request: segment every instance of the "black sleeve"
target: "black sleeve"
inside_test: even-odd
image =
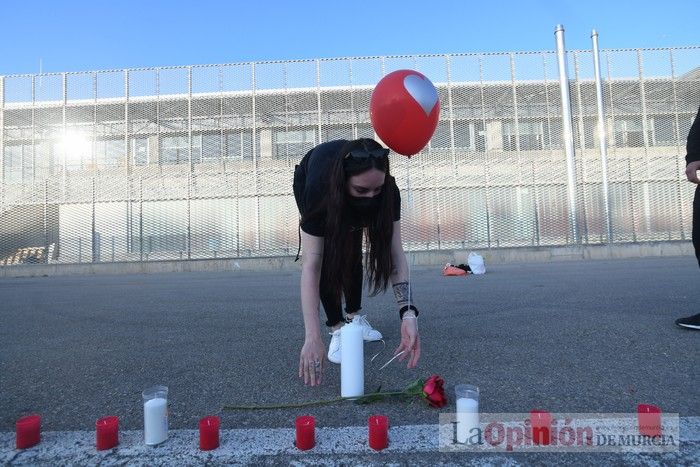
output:
[[[325,236],[325,226],[326,218],[325,211],[321,208],[323,197],[322,188],[314,184],[307,184],[303,194],[303,202],[307,212],[302,213],[302,221],[300,226],[303,231],[311,235],[319,237]]]
[[[312,215],[302,220],[300,225],[301,229],[306,233],[314,236],[321,237],[325,236],[325,230],[326,216],[324,211],[312,211]]]

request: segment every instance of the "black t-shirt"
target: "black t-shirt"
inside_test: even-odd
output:
[[[348,142],[344,140],[335,140],[320,144],[309,153],[305,168],[306,174],[306,182],[301,197],[302,214],[316,210],[328,194],[328,183],[330,171],[334,161],[339,157],[343,157],[339,150]],[[321,211],[319,215],[302,222],[301,229],[310,235],[323,237],[325,233],[326,213]],[[400,194],[393,177],[389,176],[385,181],[383,192],[385,196],[390,190],[394,200],[394,221],[400,220],[400,209],[401,203]],[[350,224],[359,228],[358,222],[354,219],[350,219]]]

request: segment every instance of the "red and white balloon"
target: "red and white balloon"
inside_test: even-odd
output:
[[[410,157],[423,149],[433,135],[438,122],[440,108],[438,93],[431,81],[421,73],[413,70],[397,70],[387,75],[381,79],[373,91],[370,101],[370,115],[372,124],[376,133],[385,144],[394,151],[402,155]]]

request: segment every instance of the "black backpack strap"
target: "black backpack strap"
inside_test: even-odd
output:
[[[296,262],[298,261],[300,257],[301,245],[301,228],[299,223],[298,232],[298,250],[294,262]]]
[[[314,149],[310,149],[295,167],[293,181],[293,190],[297,206],[300,214],[298,232],[298,250],[294,262],[298,261],[300,257],[301,245],[301,221],[305,208],[303,200],[306,181],[306,177],[308,162],[310,155]]]

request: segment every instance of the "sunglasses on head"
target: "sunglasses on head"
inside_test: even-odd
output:
[[[389,149],[385,148],[379,148],[369,151],[362,149],[356,149],[351,151],[345,155],[345,159],[363,160],[370,158],[380,158],[387,157],[390,151]]]

